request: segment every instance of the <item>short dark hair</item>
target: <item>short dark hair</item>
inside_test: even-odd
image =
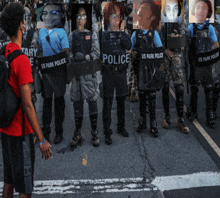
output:
[[[3,10],[1,14],[0,21],[0,25],[5,32],[10,38],[14,36],[16,37],[17,35],[19,25],[20,27],[20,22],[23,22],[23,17],[25,13],[24,8],[21,4],[17,3],[11,3],[7,5],[6,6]]]
[[[195,8],[197,3],[201,1],[207,4],[208,6],[208,11],[207,18],[210,18],[212,15],[213,10],[212,9],[212,4],[210,0],[195,0],[192,6],[191,14],[194,15],[195,15]]]

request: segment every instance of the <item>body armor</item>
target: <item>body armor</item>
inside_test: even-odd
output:
[[[72,40],[73,41],[72,46],[72,52],[74,57],[75,57],[77,52],[79,52],[83,54],[85,58],[86,55],[91,53],[92,43],[92,33],[90,32],[73,32],[72,37],[73,37]]]
[[[103,72],[122,72],[126,70],[130,59],[129,54],[126,54],[126,53],[125,49],[122,48],[121,43],[121,37],[120,32],[102,32],[102,54],[101,54],[103,65],[104,63]]]

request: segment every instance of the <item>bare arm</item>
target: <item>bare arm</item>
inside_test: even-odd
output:
[[[215,49],[219,47],[219,45],[218,41],[215,41],[212,47],[212,49]]]
[[[70,51],[69,48],[65,48],[65,50],[64,48],[62,52],[64,51],[68,52],[67,53],[68,56]]]
[[[35,110],[31,100],[31,91],[30,84],[27,84],[20,86],[20,91],[22,104],[24,112],[39,142],[43,142],[43,135],[40,128],[37,118]],[[41,145],[39,147],[42,153],[42,158],[45,156],[46,161],[50,156],[50,154],[52,158],[52,152],[50,148],[51,146],[45,139],[45,142]]]

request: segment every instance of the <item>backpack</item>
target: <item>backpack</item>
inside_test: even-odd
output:
[[[7,58],[4,54],[5,54],[6,46],[3,46],[1,50],[0,57],[0,128],[4,128],[8,126],[13,119],[16,113],[19,109],[21,104],[21,99],[16,95],[11,86],[8,82],[10,71],[10,64],[13,60],[15,58],[20,55],[25,54],[20,50],[16,50],[11,53],[10,52]]]

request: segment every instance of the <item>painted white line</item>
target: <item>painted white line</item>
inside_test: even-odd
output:
[[[217,154],[220,158],[220,149],[217,145],[208,134],[205,130],[195,118],[193,122],[193,123],[203,136],[209,144]],[[175,99],[176,99],[174,91],[173,92],[172,88],[170,88],[170,92]],[[186,112],[187,109],[185,105],[184,106],[184,111]]]
[[[158,177],[157,177],[153,180],[152,184],[158,187],[162,192],[166,190],[167,191],[172,190],[193,188],[200,187],[219,186],[220,186],[220,173],[207,172],[203,172],[201,173],[197,173],[186,175]]]
[[[41,195],[48,194],[75,194],[80,193],[84,191],[88,191],[92,193],[108,193],[131,192],[154,191],[160,190],[161,192],[170,190],[181,189],[193,188],[197,187],[220,186],[220,173],[216,172],[202,172],[198,173],[183,175],[165,176],[157,177],[151,182],[142,178],[124,178],[102,179],[68,180],[49,180],[35,181],[34,184],[35,185],[33,194],[37,194]],[[0,182],[0,195],[2,194],[3,188],[3,182]]]

